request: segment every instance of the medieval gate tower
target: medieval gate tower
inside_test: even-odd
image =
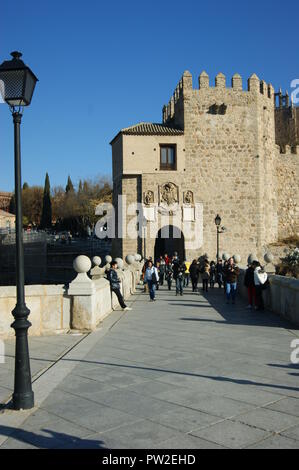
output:
[[[298,210],[299,108],[294,108],[287,95],[275,94],[272,85],[262,81],[254,74],[248,80],[247,90],[243,89],[242,78],[237,74],[232,77],[231,87],[227,86],[225,76],[221,73],[216,76],[215,86],[210,86],[209,76],[203,71],[199,77],[199,87],[194,89],[190,72],[185,71],[168,105],[163,107],[163,122],[159,124],[153,123],[141,123],[121,130],[112,141],[113,171],[113,202],[117,215],[116,219],[118,226],[113,244],[113,255],[123,257],[130,253],[139,253],[154,257],[161,251],[176,249],[190,261],[206,252],[212,260],[216,258],[216,237],[215,216],[219,213],[227,232],[221,236],[220,252],[226,251],[230,254],[240,254],[244,261],[250,251],[263,256],[268,244],[282,238],[298,233]],[[170,226],[170,237],[179,236],[179,240],[161,241],[164,228],[166,233]],[[131,203],[139,203],[138,207],[126,211]],[[127,234],[127,226],[131,226],[131,234]],[[142,238],[147,229],[147,239]]]

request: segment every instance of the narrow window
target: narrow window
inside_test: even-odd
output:
[[[176,145],[160,145],[160,170],[176,170]]]

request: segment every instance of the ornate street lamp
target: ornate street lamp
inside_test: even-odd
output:
[[[15,371],[14,391],[12,399],[13,408],[17,410],[24,409],[31,409],[34,405],[34,395],[32,389],[28,342],[28,328],[32,325],[28,320],[28,316],[30,312],[25,303],[24,282],[24,258],[22,224],[21,176],[20,137],[20,126],[22,117],[23,107],[30,105],[35,86],[38,79],[24,62],[20,59],[22,55],[20,52],[12,52],[12,59],[8,61],[4,61],[0,66],[0,92],[4,101],[8,104],[12,113],[14,126],[14,149],[15,183],[16,219],[16,281],[17,301],[16,306],[12,312],[15,320],[11,325],[15,331],[16,338]]]
[[[217,264],[219,260],[219,234],[226,232],[228,230],[224,227],[221,227],[220,229],[221,222],[221,218],[218,213],[215,219],[215,224],[217,228]]]

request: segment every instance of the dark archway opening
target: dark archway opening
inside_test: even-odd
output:
[[[185,260],[185,247],[184,236],[182,232],[179,228],[171,225],[163,227],[158,232],[155,244],[155,253],[154,251],[155,260],[166,253],[170,256],[177,252],[180,260],[183,261]]]

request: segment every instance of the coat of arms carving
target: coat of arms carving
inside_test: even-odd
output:
[[[178,203],[179,199],[178,194],[178,187],[173,183],[170,182],[165,184],[160,187],[160,204],[168,205],[166,206],[171,206],[177,203]]]
[[[154,203],[154,192],[150,190],[149,190],[144,193],[144,203],[145,205],[149,205],[153,203]]]
[[[188,191],[184,192],[184,203],[187,204],[193,204],[194,200],[193,193],[191,190],[186,190]]]

